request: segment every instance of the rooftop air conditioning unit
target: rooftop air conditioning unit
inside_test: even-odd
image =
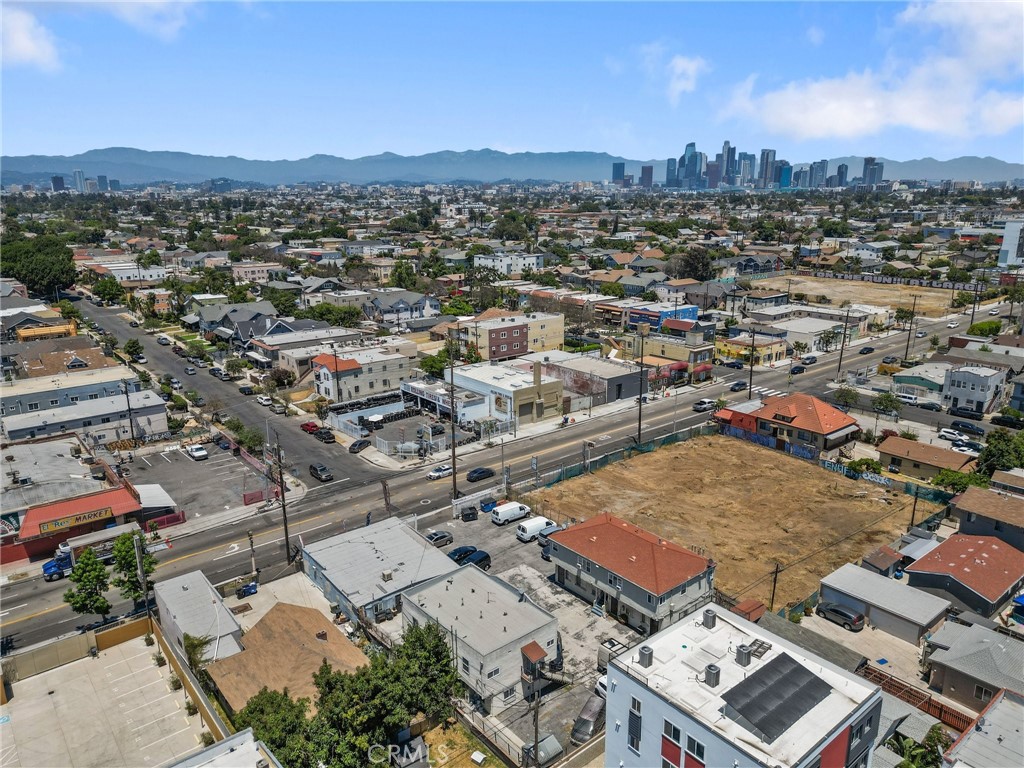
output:
[[[382,580],[386,582],[393,580],[393,573],[391,569],[387,569],[382,572]]]

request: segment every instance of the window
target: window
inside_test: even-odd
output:
[[[51,407],[55,407],[59,405],[59,400],[57,399],[52,399],[48,402]]]
[[[503,331],[500,334],[500,338],[505,339],[503,338],[507,338],[507,332]]]
[[[500,347],[500,351],[505,352],[503,351],[507,351],[507,345],[503,344]]]
[[[515,687],[510,687],[503,692],[503,698],[505,702],[507,702],[512,699],[515,695]]]
[[[654,601],[654,597],[649,592],[646,597],[647,598],[647,602],[649,605],[653,605]]]
[[[681,744],[681,733],[679,728],[667,720],[665,720],[664,725],[663,732],[666,738],[676,744]]]
[[[495,677],[499,674],[500,670],[500,668],[496,668],[487,673],[487,679],[491,679]]]
[[[612,587],[616,589],[622,589],[622,579],[618,576],[610,572],[609,572],[607,576],[607,580]]]
[[[87,420],[82,422],[82,427],[89,427],[93,425],[93,422],[90,420]]]
[[[111,419],[108,417],[102,417],[101,419],[101,423],[106,424],[106,423],[110,423]]]
[[[642,713],[642,702],[638,699],[634,697],[631,697],[631,702],[630,711],[634,712],[638,715]]]
[[[89,400],[94,400],[99,399],[99,394],[97,393],[93,393],[89,394]]]
[[[461,657],[461,669],[464,674],[469,674],[469,660],[465,657]]]
[[[518,336],[520,335],[520,331],[517,329],[513,331],[513,336]]]
[[[690,754],[700,761],[704,762],[705,747],[701,743],[696,741],[693,737],[687,736],[686,745],[686,752]]]
[[[990,701],[993,695],[992,691],[980,685],[976,685],[974,697],[984,703]]]
[[[550,647],[555,644],[555,639],[551,639],[547,641],[546,646],[546,647]]]
[[[383,379],[382,384],[386,387],[390,386],[390,382],[389,379]]]
[[[28,406],[28,411],[38,411],[39,409],[39,403],[29,403]]]
[[[371,380],[368,384],[369,388],[372,389],[374,388],[375,382],[374,382]]]
[[[798,431],[797,434],[798,439],[806,441],[810,441],[811,437],[809,433],[802,431]]]
[[[900,467],[902,466],[902,459],[898,457],[893,457],[890,461],[891,466]]]
[[[658,602],[658,606],[663,605],[666,601],[667,597],[663,595],[659,597]]]
[[[642,719],[639,710],[639,702],[635,697],[632,701],[635,708],[631,708],[628,717],[628,745],[631,750],[639,754],[641,745]]]

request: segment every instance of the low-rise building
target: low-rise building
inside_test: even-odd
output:
[[[508,365],[479,363],[454,368],[451,377],[457,387],[482,396],[487,404],[487,418],[526,424],[561,414],[563,387],[561,380],[542,375],[540,364],[534,364],[532,373],[523,371]]]
[[[699,311],[697,306],[690,304],[679,304],[672,302],[656,302],[642,306],[629,308],[626,312],[625,325],[626,329],[634,329],[641,323],[645,323],[652,329],[660,329],[667,320],[696,322]]]
[[[440,303],[436,297],[394,287],[370,289],[370,297],[363,306],[364,314],[370,319],[389,324],[400,323],[404,320],[438,316],[441,312]]]
[[[961,609],[965,608],[987,618],[993,615],[1024,586],[1024,552],[994,537],[956,533],[905,569],[909,585],[948,599]]]
[[[896,436],[888,436],[878,447],[880,463],[891,472],[897,472],[924,481],[931,481],[940,471],[947,470],[958,472],[970,471],[969,465],[973,464],[974,457],[938,446]]]
[[[966,408],[979,413],[987,413],[998,408],[1004,400],[1006,376],[1005,370],[977,365],[951,366],[945,373],[943,388],[943,398],[950,407]]]
[[[369,395],[378,394],[399,389],[402,383],[418,375],[415,361],[407,352],[394,347],[383,346],[366,348],[341,348],[319,354],[311,360],[312,380],[317,394],[336,403],[362,399]]]
[[[994,766],[1015,766],[1024,765],[1024,739],[1020,726],[1024,719],[1024,696],[1013,690],[1003,689],[995,693],[980,712],[978,717],[971,726],[964,730],[943,756],[943,765],[952,768],[990,768]]]
[[[764,398],[759,407],[749,408],[726,408],[716,412],[716,420],[725,425],[762,436],[774,438],[776,447],[798,446],[807,449],[830,452],[854,440],[860,429],[856,419],[819,399],[807,394],[794,392],[788,395]]]
[[[126,386],[129,392],[137,392],[142,388],[139,380],[132,370],[121,366],[106,366],[94,368],[76,364],[74,353],[69,358],[70,365],[63,372],[24,378],[11,382],[0,382],[0,414],[4,417],[72,406],[80,402],[102,399],[124,394]]]
[[[925,651],[928,685],[942,695],[964,705],[977,712],[983,710],[1002,688],[1017,691],[1024,690],[1024,643],[977,624],[967,626],[947,621],[940,631],[928,638]]]
[[[784,339],[758,334],[753,334],[748,332],[729,338],[718,338],[715,342],[715,351],[719,358],[748,362],[752,356],[755,365],[769,365],[787,358],[787,344]]]
[[[186,634],[195,638],[209,637],[210,641],[205,650],[205,657],[213,662],[230,657],[242,651],[242,629],[232,613],[224,604],[221,596],[201,571],[195,570],[179,576],[157,582],[154,586],[155,601],[161,626],[168,641],[184,656]]]
[[[972,486],[952,500],[952,509],[959,522],[959,531],[963,534],[994,537],[1019,550],[1024,551],[1024,499],[1020,495],[1024,490],[1024,477],[1008,472],[993,472],[992,490]]]
[[[549,362],[541,362],[542,374],[562,380],[564,391],[579,394],[592,399],[592,404],[602,404],[631,399],[648,392],[650,378],[648,374],[640,375],[641,367],[619,360],[580,355]]]
[[[952,366],[946,363],[927,362],[893,373],[894,391],[936,401],[941,400],[943,389],[947,374]]]
[[[783,332],[785,341],[791,347],[798,343],[803,344],[806,352],[818,352],[830,350],[835,347],[835,340],[842,338],[843,324],[830,319],[822,319],[810,317],[800,317],[773,322],[770,327]]]
[[[8,415],[2,419],[2,432],[8,440],[19,440],[72,432],[80,435],[91,444],[101,444],[119,440],[159,435],[168,432],[166,404],[154,391],[146,390],[80,401],[60,407],[49,407],[38,410]]]
[[[540,312],[524,313],[462,321],[449,325],[449,332],[458,343],[464,353],[472,346],[484,360],[498,360],[513,359],[532,352],[541,352],[561,349],[564,342],[564,318],[561,314]]]
[[[489,713],[494,714],[515,703],[528,699],[546,683],[544,679],[536,686],[524,677],[523,648],[534,642],[544,652],[546,661],[554,662],[559,656],[557,619],[522,592],[472,565],[440,576],[403,592],[403,626],[434,624],[441,630],[451,648],[457,673],[475,700]]]
[[[267,262],[241,261],[230,264],[232,277],[236,283],[265,283],[275,274],[288,272],[282,264]]]
[[[609,662],[604,765],[625,768],[695,768],[729,766],[776,766],[786,768],[871,765],[871,752],[881,719],[882,697],[879,687],[718,606],[708,605],[697,620],[676,623]]]
[[[538,271],[544,267],[543,254],[533,254],[514,252],[500,252],[491,254],[478,254],[473,257],[473,264],[475,268],[491,268],[504,275],[521,274],[527,270]]]
[[[711,600],[715,567],[714,561],[608,513],[603,513],[551,535],[551,561],[555,567],[554,582],[590,603],[594,609],[616,617],[643,633],[654,633],[693,612]]]

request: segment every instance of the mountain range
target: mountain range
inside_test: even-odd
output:
[[[653,165],[656,183],[664,180],[666,162],[632,160],[596,152],[506,153],[489,149],[462,151],[444,151],[415,156],[388,153],[351,159],[319,154],[297,160],[251,160],[233,156],[223,157],[197,155],[183,152],[149,151],[130,148],[106,148],[69,156],[3,156],[0,183],[48,183],[52,175],[70,177],[77,168],[90,178],[102,175],[120,180],[123,185],[161,182],[194,183],[217,177],[272,185],[322,181],[361,184],[376,182],[494,182],[503,180],[596,181],[610,178],[612,162],[626,162],[626,173],[639,180],[641,165]],[[1024,178],[1024,163],[1010,163],[991,157],[966,156],[945,160],[925,158],[900,162],[878,157],[885,165],[885,179],[904,179],[1002,181]],[[842,157],[829,160],[830,174],[842,163],[849,165],[849,178],[860,175],[863,157]]]

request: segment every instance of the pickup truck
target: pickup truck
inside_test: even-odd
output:
[[[91,549],[102,562],[109,563],[113,557],[113,546],[117,538],[126,533],[136,534],[142,532],[137,523],[133,523],[103,529],[99,531],[70,539],[58,547],[54,554],[54,558],[44,563],[42,567],[43,576],[45,581],[57,580],[70,575],[77,560],[86,549]]]

